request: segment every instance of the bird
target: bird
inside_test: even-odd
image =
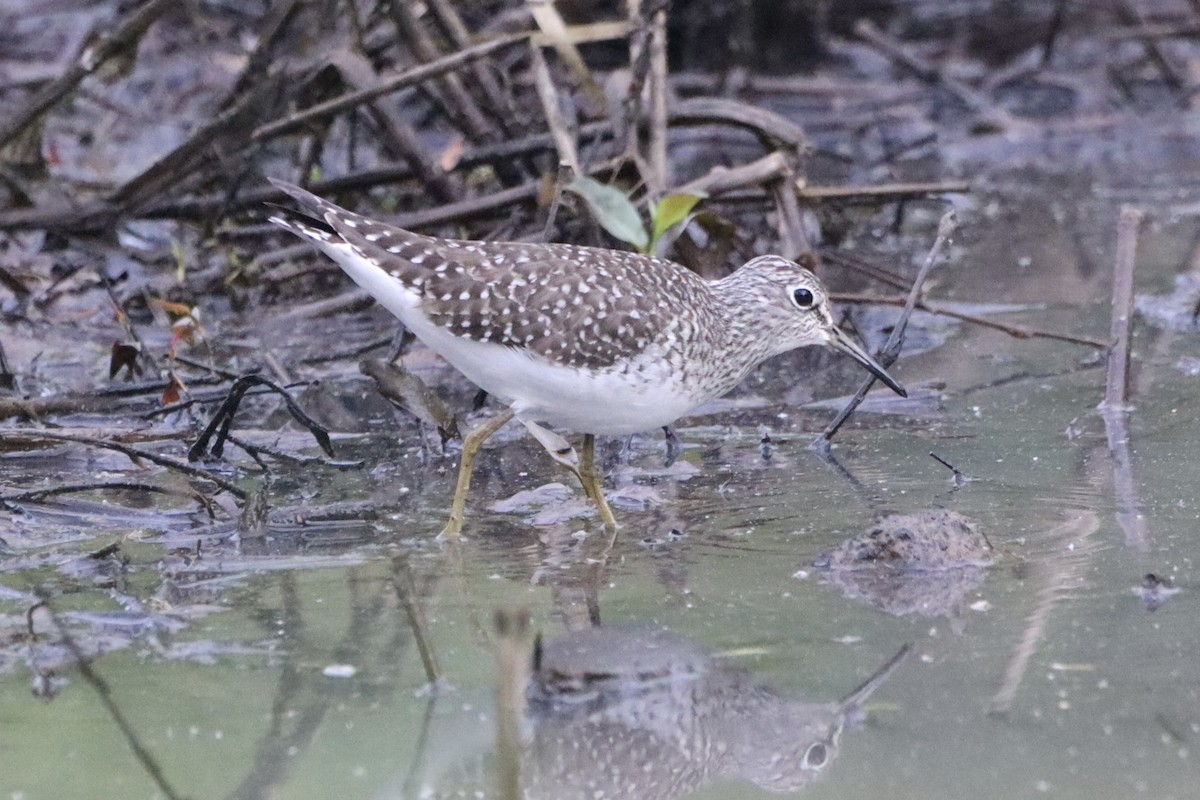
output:
[[[780,255],[757,256],[721,280],[708,281],[675,262],[631,252],[564,244],[453,240],[418,234],[353,213],[289,182],[271,179],[307,216],[273,214],[271,221],[316,245],[423,343],[507,408],[464,436],[456,490],[441,538],[460,537],[475,455],[486,439],[516,417],[553,458],[576,475],[607,528],[616,529],[617,521],[604,496],[594,457],[595,435],[625,435],[661,428],[732,389],[753,369],[771,357],[803,346],[826,345],[848,355],[901,397],[905,388],[834,322],[827,289],[811,271]],[[581,453],[552,428],[583,434]]]

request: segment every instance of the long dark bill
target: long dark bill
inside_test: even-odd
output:
[[[890,376],[887,371],[864,350],[852,340],[841,330],[835,326],[831,328],[829,344],[836,349],[851,356],[868,370],[878,379],[902,397],[907,397],[907,391],[900,383]]]

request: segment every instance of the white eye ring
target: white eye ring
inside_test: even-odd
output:
[[[806,287],[796,287],[792,293],[792,301],[798,308],[805,309],[812,308],[816,303],[816,297],[812,290]]]

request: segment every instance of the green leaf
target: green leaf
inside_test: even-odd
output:
[[[642,250],[648,246],[650,240],[636,208],[626,195],[619,190],[605,185],[585,176],[578,176],[564,189],[574,192],[584,199],[599,224],[613,236]]]
[[[670,228],[685,221],[692,210],[704,197],[704,195],[692,194],[672,194],[663,198],[652,208],[651,215],[653,223],[653,231],[650,243],[651,249]]]

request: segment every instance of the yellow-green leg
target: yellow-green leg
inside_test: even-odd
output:
[[[512,409],[507,409],[499,415],[476,427],[464,438],[456,487],[452,502],[450,517],[438,538],[455,539],[460,537],[465,515],[465,504],[470,485],[475,457],[484,442],[512,419],[515,413]]]
[[[592,433],[584,435],[578,475],[585,492],[596,504],[601,519],[608,529],[615,531],[618,526],[614,515],[604,496],[601,479],[595,467],[595,437]]]

